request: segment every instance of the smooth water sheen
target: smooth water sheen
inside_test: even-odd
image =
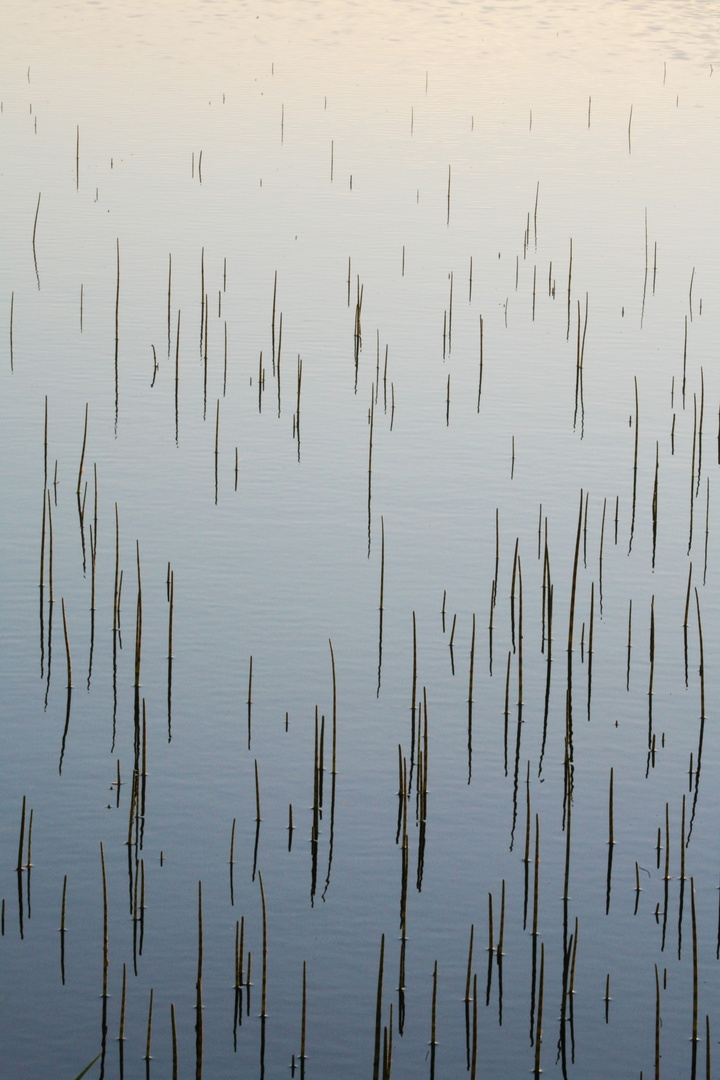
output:
[[[717,475],[720,459],[718,199],[720,94],[717,12],[708,5],[428,4],[9,3],[4,14],[0,61],[0,484],[0,671],[2,679],[0,1060],[5,1077],[74,1077],[99,1053],[89,1077],[173,1076],[173,1008],[179,1076],[235,1076],[379,1077],[654,1076],[706,1076],[718,1044],[718,627]],[[306,964],[306,1060],[300,1061]],[[199,884],[202,892],[202,971],[199,979]],[[235,961],[242,926],[242,980]]]

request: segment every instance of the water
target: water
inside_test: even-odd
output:
[[[303,961],[307,968],[306,1076],[372,1075],[381,936],[386,936],[381,1025],[392,1031],[393,1076],[472,1074],[473,1004],[464,1005],[471,925],[477,1011],[477,1075],[514,1076],[534,1070],[543,947],[542,1071],[555,1076],[654,1075],[658,967],[662,1075],[700,1075],[717,1043],[717,578],[716,485],[718,284],[716,13],[705,5],[633,7],[402,5],[161,6],[11,5],[2,43],[1,474],[2,806],[0,895],[5,899],[1,1022],[4,1076],[75,1075],[99,1052],[92,1076],[173,1075],[171,1004],[175,1007],[179,1075],[280,1075],[300,1064]],[[406,762],[408,862],[404,951],[402,821],[397,749]],[[202,1061],[197,1043],[198,882],[203,898]],[[236,924],[244,918],[243,979],[251,952],[251,988],[236,992]],[[325,725],[321,817],[315,767],[316,712]],[[267,913],[267,1018],[262,1022],[262,877]],[[134,693],[139,550],[142,596],[141,674]],[[108,894],[107,999],[103,995],[103,845]],[[427,707],[427,821],[417,797]],[[116,504],[122,584],[119,632],[115,628]],[[697,1043],[693,1044],[693,923],[697,942]],[[536,818],[539,824],[537,937],[533,929]],[[169,662],[169,563],[174,580],[172,666]],[[546,553],[553,596],[549,668]],[[567,647],[578,534],[571,665]],[[610,770],[615,840],[608,865]],[[153,997],[151,1061],[145,1061],[150,993]],[[69,696],[62,601],[73,668]],[[336,772],[331,768],[335,656]],[[22,858],[17,859],[23,796],[27,807]],[[50,599],[49,506],[53,525],[53,584]],[[436,962],[436,1041],[430,1047]],[[125,965],[124,1041],[118,1041]],[[66,875],[65,933],[58,934]]]

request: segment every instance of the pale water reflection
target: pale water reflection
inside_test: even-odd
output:
[[[2,739],[2,1036],[4,1076],[74,1076],[99,1052],[90,1075],[378,1077],[711,1075],[718,1026],[718,552],[715,485],[720,464],[718,343],[718,13],[708,4],[287,4],[46,4],[7,4],[1,45],[0,328]]]

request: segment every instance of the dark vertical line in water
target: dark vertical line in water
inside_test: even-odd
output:
[[[468,785],[471,781],[472,771],[472,737],[473,725],[472,721],[473,699],[474,666],[475,654],[476,617],[473,611],[469,671],[468,713]]]
[[[119,366],[118,362],[119,344],[119,312],[120,290],[120,265],[119,238],[116,238],[116,261],[117,265],[116,288],[115,317],[115,340],[114,361],[115,383],[115,435],[117,435],[117,431],[119,408]]]
[[[669,897],[670,863],[670,840],[669,817],[669,803],[666,802],[665,813],[666,841],[665,839],[665,870],[663,878],[664,882],[664,896],[663,917],[662,936],[661,951],[664,951],[666,936]]]
[[[179,361],[180,339],[180,332],[181,312],[178,308],[178,315],[176,335],[175,379],[175,437],[176,447],[179,443]]]
[[[203,359],[203,420],[206,420],[207,398],[207,384],[208,362],[208,335],[209,311],[208,298],[206,293],[204,303],[205,313],[203,337],[201,341],[201,355]]]
[[[683,358],[683,370],[682,393],[683,410],[685,409],[686,395],[686,379],[687,357],[687,316],[685,316],[684,323],[684,335]]]
[[[47,505],[46,496],[48,491],[44,488],[43,495],[43,509],[41,537],[39,596],[40,649],[41,669],[40,678],[44,678],[44,662],[45,648],[44,625],[44,608],[45,548],[46,526]]]
[[[548,570],[548,604],[547,639],[546,680],[543,722],[543,732],[541,750],[538,769],[538,776],[542,776],[542,766],[546,744],[550,697],[552,662],[552,622],[553,600],[553,586],[550,581]]]
[[[453,294],[454,274],[451,270],[450,275],[449,309],[448,314],[448,355],[451,355],[452,345],[452,323],[453,301]]]
[[[659,442],[656,441],[656,456],[652,506],[652,569],[654,570],[655,566],[658,516],[658,483],[659,461]]]
[[[171,1025],[172,1047],[172,1080],[177,1080],[178,1076],[178,1058],[177,1037],[175,1008],[174,1003],[171,1003],[170,1009],[171,1011]]]
[[[297,368],[297,397],[296,420],[297,449],[298,459],[298,463],[300,462],[301,446],[300,410],[301,398],[302,366],[302,359],[298,353]]]
[[[273,376],[275,373],[275,321],[276,311],[277,289],[277,269],[274,276],[273,299],[272,305],[271,328],[272,352],[272,356]]]
[[[283,317],[282,312],[280,313],[279,336],[277,358],[277,388],[278,410],[278,419],[281,415],[281,357],[282,335],[282,325]]]
[[[251,654],[249,665],[248,697],[247,699],[248,719],[248,751],[251,747],[251,719],[252,697],[252,656]]]
[[[638,461],[639,423],[639,402],[637,376],[634,377],[635,395],[635,424],[634,447],[633,482],[632,507],[631,525],[628,551],[628,555],[631,554],[634,531],[636,507],[637,485]]]
[[[687,638],[688,630],[689,611],[692,575],[692,562],[689,563],[689,570],[684,619],[683,625],[684,635],[684,650],[685,672],[685,687],[688,688],[688,642]]]
[[[539,816],[536,812],[535,819],[535,844],[534,867],[533,898],[532,935],[532,965],[530,1019],[530,1045],[534,1045],[535,1035],[535,1019],[536,985],[538,928],[539,900],[539,868],[540,864],[539,853]]]
[[[523,912],[523,932],[527,927],[528,894],[529,878],[530,851],[531,829],[531,802],[530,779],[530,763],[528,759],[527,765],[526,786],[526,824],[525,849],[523,858],[524,870],[524,889]]]
[[[516,537],[516,542],[514,551],[511,584],[510,603],[511,625],[511,641],[513,655],[516,651],[516,632],[515,603],[517,575],[518,556],[519,538]]]
[[[379,698],[381,683],[382,655],[382,639],[383,623],[384,599],[385,548],[384,516],[381,516],[381,562],[380,585],[379,622],[378,647],[378,675],[376,697]]]
[[[704,561],[703,576],[703,585],[706,584],[708,554],[709,526],[709,515],[710,489],[709,478],[708,476],[706,486],[706,506],[705,529]]]
[[[591,582],[590,614],[589,621],[588,658],[588,679],[587,702],[587,718],[589,723],[591,716],[592,673],[594,628],[594,582]]]
[[[415,766],[415,723],[418,701],[418,628],[415,610],[412,614],[412,691],[410,699],[410,780],[408,786],[408,796],[412,791],[412,771]]]
[[[206,306],[205,276],[204,255],[204,245],[201,250],[201,313],[200,328],[199,345],[200,355],[202,358],[205,325],[205,321],[207,317]]]
[[[199,880],[198,887],[198,959],[196,989],[196,1053],[195,1076],[196,1080],[202,1080],[203,1042],[203,1018],[202,1014],[203,1006],[202,984],[203,974],[203,928],[202,905],[202,884]]]
[[[611,766],[610,775],[608,805],[608,817],[609,821],[608,826],[608,855],[606,889],[606,917],[609,913],[611,896],[612,870],[612,863],[615,843],[614,836],[614,770]]]
[[[694,877],[691,877],[690,882],[693,951],[692,1027],[691,1080],[696,1080],[697,1070],[698,1023],[698,986],[699,982],[698,971],[698,945]]]
[[[218,499],[218,467],[219,445],[219,428],[220,406],[220,401],[218,397],[217,401],[216,414],[215,449],[214,455],[215,475],[215,504],[217,507]]]
[[[79,499],[81,491],[82,477],[84,470],[84,462],[87,438],[88,418],[88,412],[89,406],[87,402],[86,403],[83,440],[79,468],[76,493]]]
[[[705,390],[704,385],[704,371],[701,365],[700,372],[701,381],[700,402],[700,410],[698,434],[698,467],[697,471],[696,498],[699,494],[702,472],[702,452]]]
[[[632,643],[631,641],[632,629],[632,597],[629,602],[628,621],[627,657],[626,691],[629,692],[630,678],[630,667]]]
[[[690,554],[692,544],[694,517],[695,475],[695,468],[697,445],[697,396],[693,393],[693,434],[690,495],[689,524],[688,555]]]
[[[651,599],[650,626],[649,647],[649,661],[650,667],[648,693],[648,767],[650,762],[650,755],[653,743],[652,720],[652,704],[654,677],[655,647],[655,627],[654,604],[654,593]]]
[[[171,305],[172,283],[172,254],[169,252],[168,273],[168,292],[167,315],[167,332],[168,354],[168,358],[170,357],[171,349]]]
[[[167,710],[168,728],[168,744],[172,738],[171,717],[172,679],[173,649],[173,626],[174,604],[174,570],[171,570],[169,577],[169,591],[168,646]]]
[[[263,934],[262,955],[261,1009],[261,1018],[264,1022],[267,1016],[266,1002],[267,1000],[267,964],[268,948],[266,904],[264,887],[261,871],[258,874],[261,896],[262,912],[262,930]]]
[[[684,891],[686,878],[685,871],[686,837],[685,825],[686,817],[686,798],[683,794],[682,806],[680,848],[680,892],[678,916],[678,960],[681,961],[682,937],[682,925],[684,901]]]
[[[32,245],[34,265],[36,274],[38,292],[40,289],[40,282],[38,268],[36,248],[36,236],[41,197],[41,193],[40,191],[38,198],[32,236]]]
[[[151,1048],[152,1021],[153,1007],[154,989],[151,987],[150,992],[147,1029],[146,1048],[144,1059],[146,1063],[146,1077],[149,1077],[151,1056],[150,1052]]]
[[[451,187],[451,167],[449,164],[448,169],[448,178],[447,201],[447,218],[446,225],[449,226],[450,214]]]
[[[481,314],[479,318],[480,334],[479,364],[477,411],[479,414],[480,408],[480,403],[482,386],[483,364],[483,341],[484,333],[483,318]],[[719,461],[720,459],[720,426],[718,439],[719,445]]]
[[[661,1060],[660,1047],[661,1014],[660,1003],[660,984],[658,966],[656,962],[655,967],[655,1030],[654,1053],[654,1072],[655,1080],[660,1080],[660,1058]]]
[[[569,340],[569,335],[571,315],[571,292],[572,270],[572,238],[570,238],[569,247],[569,259],[568,282],[568,290],[567,295],[568,299],[567,306],[567,325],[566,340]]]
[[[689,829],[686,843],[689,844],[694,822],[699,790],[699,785],[702,761],[702,755],[706,714],[705,709],[705,679],[704,652],[702,628],[698,591],[696,586],[695,591],[698,625],[699,651],[700,702],[701,707],[700,714],[700,727],[698,740],[697,761],[695,777],[693,801]]]
[[[535,1051],[533,1075],[535,1080],[539,1080],[541,1073],[541,1050],[543,1038],[543,1009],[544,987],[544,969],[545,965],[544,960],[544,942],[541,943],[537,1018],[535,1029]]]
[[[228,346],[227,319],[224,322],[224,353],[223,376],[223,399],[226,395],[227,373]]]
[[[374,416],[374,384],[371,390],[371,400],[369,414],[369,441],[368,464],[368,558],[370,557],[371,543],[371,497],[372,475],[372,460],[373,438]]]
[[[302,999],[301,1028],[301,1036],[300,1055],[301,1069],[303,1068],[306,1057],[305,1048],[306,1050],[306,1030],[307,998],[306,967],[306,961],[303,959]]]
[[[66,923],[65,919],[66,905],[67,881],[67,875],[64,875],[61,909],[61,925],[59,929],[60,935],[60,952],[61,974],[62,985],[65,986],[65,945]]]
[[[379,1080],[380,1047],[382,1009],[382,996],[384,963],[385,935],[383,934],[381,938],[381,945],[377,988],[376,1009],[375,1034],[375,1042],[373,1066],[373,1080]]]
[[[506,671],[505,694],[504,723],[504,773],[507,778],[508,772],[508,738],[509,716],[509,699],[510,681],[512,652],[508,649],[508,655]]]

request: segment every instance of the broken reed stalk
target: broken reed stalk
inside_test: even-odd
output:
[[[260,810],[260,796],[259,785],[258,766],[257,759],[255,759],[255,780],[256,802],[256,822],[258,823],[262,820]]]
[[[25,831],[26,809],[26,796],[23,796],[23,799],[21,815],[21,822],[17,864],[16,871],[19,872],[23,870],[23,861],[24,839]]]
[[[535,1031],[535,1048],[534,1071],[535,1080],[539,1080],[541,1072],[541,1048],[543,1036],[543,1030],[542,1026],[543,1016],[544,976],[544,942],[541,942],[539,985],[537,1015]]]
[[[705,720],[705,706],[704,655],[703,639],[698,590],[695,586],[695,593],[698,623],[699,647],[699,668],[701,692],[701,719]]]
[[[477,411],[479,414],[480,408],[480,402],[482,386],[483,364],[483,344],[484,328],[482,314],[479,318],[480,328],[480,345],[479,368],[478,393],[477,406]]]
[[[653,692],[655,653],[655,627],[654,604],[654,593],[651,599],[650,627],[649,650],[650,671],[649,678],[648,697],[652,697]]]
[[[487,953],[494,954],[494,930],[493,907],[493,897],[491,892],[488,892],[488,940]]]
[[[612,847],[615,843],[614,838],[614,769],[612,766],[610,772],[609,795],[609,834],[608,845]]]
[[[119,1028],[118,1041],[122,1043],[125,1039],[125,1015],[126,999],[127,973],[126,964],[123,962],[123,974],[121,994],[121,1002]]]
[[[501,963],[501,959],[504,954],[503,946],[504,940],[505,912],[505,880],[503,878],[501,886],[501,903],[500,926],[496,952],[497,959],[499,964]]]
[[[151,1046],[152,1022],[154,989],[150,988],[150,993],[147,1030],[146,1049],[144,1059],[147,1063],[151,1060],[151,1056],[150,1052]]]
[[[660,1080],[660,1030],[661,1026],[660,1005],[660,984],[659,973],[657,964],[655,964],[655,1013],[654,1072],[655,1080]]]
[[[568,632],[568,657],[572,653],[576,594],[581,532],[582,526],[583,498],[582,488],[580,493],[579,512],[573,569],[570,603],[569,623]]]
[[[142,590],[139,545],[139,541],[136,541],[138,589],[136,616],[135,670],[135,680],[134,686],[137,691],[140,686],[141,660],[142,636]]]
[[[67,624],[64,597],[61,601],[63,620],[64,637],[65,641],[67,665],[67,674],[68,680],[67,685],[68,689],[72,689],[72,669],[69,639]]]
[[[382,1010],[382,993],[384,965],[385,936],[383,932],[381,939],[381,945],[378,976],[376,1007],[375,1040],[373,1068],[373,1080],[379,1080]]]
[[[116,536],[116,549],[115,572],[113,611],[113,631],[119,630],[119,606],[120,602],[119,597],[119,577],[120,573],[119,562],[119,518],[118,505],[116,501],[115,506]]]
[[[336,776],[336,750],[337,690],[335,665],[334,652],[331,639],[329,639],[329,645],[331,657],[332,678],[333,688],[333,733],[332,756],[332,771],[331,775]]]
[[[437,986],[438,964],[436,959],[434,963],[433,982],[432,1007],[431,1026],[431,1039],[430,1044],[433,1049],[437,1045],[436,1034],[436,1019],[437,997]]]
[[[268,950],[267,939],[267,927],[266,904],[262,873],[258,870],[258,875],[261,895],[262,911],[263,940],[262,947],[262,970],[261,993],[261,1017],[264,1021],[267,1017],[266,1006],[267,976],[267,954]]]
[[[36,246],[36,235],[39,213],[41,197],[41,193],[40,191],[38,198],[32,236],[32,245],[35,268],[38,285],[38,290],[40,287],[39,276],[37,267]]]
[[[61,909],[61,924],[59,931],[63,936],[66,932],[66,902],[67,880],[67,875],[64,875]]]
[[[40,571],[40,577],[39,586],[42,591],[44,585],[45,546],[46,524],[46,516],[47,512],[46,499],[46,492],[44,489],[43,498],[43,511],[41,535]]]
[[[451,167],[449,164],[448,169],[448,179],[447,202],[447,221],[446,223],[449,227],[450,213],[451,184]]]
[[[468,954],[467,976],[466,979],[465,1002],[467,1003],[472,1000],[470,992],[472,961],[473,951],[474,929],[474,924],[471,924],[470,938]]]
[[[169,610],[168,633],[168,659],[173,660],[173,625],[174,603],[174,570],[171,570],[169,577]]]
[[[100,846],[102,873],[103,893],[103,985],[102,996],[105,1001],[108,997],[108,993],[107,989],[108,983],[109,951],[108,926],[108,905],[107,882],[105,861],[103,844],[101,841]]]
[[[306,962],[304,959],[303,964],[303,977],[302,1000],[301,1029],[301,1036],[300,1059],[301,1063],[306,1060],[306,1020],[307,998],[306,975]]]
[[[202,1074],[203,1039],[202,992],[203,944],[202,897],[202,884],[199,880],[198,887],[198,962],[196,986],[196,1080],[201,1080]]]
[[[518,706],[522,708],[523,700],[523,653],[522,649],[523,635],[523,602],[522,579],[521,563],[519,555],[517,559],[518,579],[518,681]]]
[[[84,469],[84,461],[87,437],[88,419],[88,403],[86,402],[84,429],[82,448],[79,467],[77,488],[76,493],[79,497],[81,490],[82,476]]]
[[[178,1059],[177,1036],[175,1009],[174,1002],[170,1004],[171,1019],[172,1045],[172,1080],[177,1080],[178,1074]]]
[[[468,704],[472,707],[473,699],[474,666],[475,650],[476,618],[474,611],[473,613],[471,645],[470,652],[469,679]],[[453,636],[455,623],[453,621]]]
[[[693,1059],[692,1075],[695,1076],[695,1058],[698,1040],[698,990],[699,984],[698,943],[695,896],[694,877],[690,878],[692,934],[693,944],[693,1002],[692,1025]]]

